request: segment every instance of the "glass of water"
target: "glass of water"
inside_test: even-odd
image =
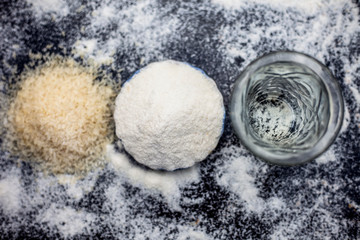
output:
[[[343,118],[343,100],[339,86],[337,82],[329,70],[319,62],[311,57],[297,52],[275,52],[266,55],[256,60],[247,67],[238,78],[233,89],[230,110],[230,114],[233,126],[241,142],[256,156],[270,163],[290,166],[305,163],[317,157],[329,147],[336,137],[340,129]]]

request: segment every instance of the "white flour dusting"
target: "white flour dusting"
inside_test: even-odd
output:
[[[338,0],[330,0],[332,1],[326,0],[290,0],[286,1],[282,0],[254,0],[250,1],[240,0],[212,0],[213,3],[224,7],[228,9],[239,9],[244,8],[255,5],[261,4],[273,8],[282,10],[286,9],[299,10],[308,14],[313,14],[318,11],[326,5],[331,5],[341,2]],[[344,3],[347,1],[343,0],[342,1]]]
[[[284,204],[279,198],[273,199],[266,201],[259,196],[259,190],[256,186],[256,174],[266,174],[268,166],[251,156],[243,157],[247,150],[234,146],[223,148],[219,153],[226,163],[222,167],[218,169],[217,176],[217,183],[229,189],[236,194],[245,204],[247,211],[259,213],[263,212],[266,208],[281,209]]]
[[[0,179],[0,209],[2,209],[6,214],[11,215],[16,215],[21,208],[21,201],[20,194],[23,190],[20,183],[18,176],[19,173],[14,172],[16,171],[11,171],[9,175],[2,179]]]
[[[133,51],[140,55],[149,62],[149,59],[156,57],[162,57],[165,44],[171,39],[177,37],[176,33],[181,24],[176,15],[163,15],[160,10],[153,1],[149,0],[136,1],[136,4],[127,4],[117,1],[101,1],[100,5],[94,6],[95,10],[89,16],[91,24],[85,27],[84,31],[86,35],[81,37],[75,45],[74,50],[75,56],[79,55],[92,60],[98,64],[108,64],[114,61],[114,54],[119,51],[123,52],[124,50]],[[131,55],[129,59],[125,59],[128,68],[135,72],[137,64],[142,63],[142,60],[131,59]],[[106,38],[99,36],[103,32],[107,32]],[[97,47],[92,49],[93,41],[97,42]],[[87,52],[83,51],[86,46]]]
[[[332,185],[323,180],[308,180],[308,188],[319,188],[320,194],[311,204],[308,208],[301,205],[306,204],[306,197],[298,194],[295,198],[298,199],[294,205],[290,204],[286,205],[289,209],[285,212],[289,217],[280,220],[279,224],[275,228],[274,232],[270,236],[271,239],[288,239],[299,238],[303,235],[303,228],[309,224],[319,225],[320,227],[314,231],[313,236],[316,239],[330,239],[335,235],[339,233],[342,223],[334,217],[334,214],[327,210],[331,207],[331,202],[335,199],[327,195],[328,188],[337,191],[338,189],[338,185]],[[341,195],[340,199],[343,199]]]
[[[206,234],[204,231],[194,230],[190,227],[180,227],[180,236],[176,239],[179,240],[212,240],[213,238]]]
[[[48,209],[44,209],[42,213],[38,217],[38,221],[47,224],[52,227],[57,227],[63,234],[64,232],[65,237],[71,237],[79,233],[84,232],[88,232],[90,231],[89,227],[89,223],[93,221],[95,217],[93,214],[87,213],[83,211],[77,211],[71,207],[59,206],[53,203]]]
[[[166,172],[154,171],[142,168],[132,163],[128,157],[124,153],[116,152],[113,146],[109,145],[107,148],[107,156],[111,164],[112,164],[116,171],[118,171],[120,176],[124,176],[134,184],[138,186],[143,187],[154,190],[160,192],[170,206],[175,209],[179,209],[179,201],[181,197],[181,188],[185,187],[186,185],[199,182],[199,171],[198,166],[194,166],[190,168],[176,171],[174,172]]]
[[[351,119],[350,120],[350,115],[349,108],[345,102],[344,107],[344,117],[342,126],[340,130],[340,131],[339,135],[340,134],[346,131],[350,123]]]
[[[27,2],[31,4],[36,13],[37,17],[41,17],[42,15],[48,13],[52,13],[56,15],[54,16],[58,16],[58,15],[63,17],[69,14],[69,7],[66,1],[64,0],[45,0],[47,1],[41,0],[27,0]]]
[[[306,17],[298,19],[293,17],[296,11],[304,6],[312,7],[320,3],[305,4],[301,1],[287,1],[297,7],[287,12],[287,8],[281,7],[277,10],[281,12],[281,16],[270,11],[268,13],[277,24],[266,23],[266,21],[261,23],[261,18],[258,17],[245,28],[238,17],[241,12],[231,12],[227,17],[230,23],[222,28],[220,34],[222,41],[222,45],[230,62],[234,62],[234,58],[240,56],[244,61],[244,65],[246,65],[267,51],[281,49],[285,49],[303,52],[316,58],[321,61],[329,57],[328,49],[333,47],[336,38],[341,36],[341,40],[344,44],[348,44],[351,40],[355,31],[358,27],[358,9],[346,4],[339,4],[339,1],[333,0],[330,4],[321,3],[319,8],[314,15],[307,15],[312,21],[306,20]],[[348,13],[355,18],[349,21]],[[254,1],[243,1],[253,5]],[[344,11],[347,14],[336,14]],[[269,40],[264,43],[265,38]],[[322,34],[313,34],[319,32]]]
[[[328,150],[316,159],[316,162],[320,164],[325,164],[329,162],[335,161],[337,160],[334,149],[332,148],[334,147],[330,147]]]
[[[116,99],[114,117],[117,135],[121,140],[126,150],[139,162],[153,169],[173,170],[191,167],[196,163],[205,159],[216,146],[221,135],[224,115],[223,99],[214,81],[198,70],[184,63],[168,60],[166,61],[153,63],[142,69],[128,81],[124,85]]]
[[[79,201],[84,195],[85,194],[92,191],[93,189],[99,173],[97,171],[93,172],[90,172],[83,180],[79,177],[72,175],[64,175],[66,174],[56,176],[58,183],[63,186],[66,190],[66,193],[72,198],[76,201]]]
[[[355,81],[356,77],[360,75],[360,57],[359,57],[352,59],[353,64],[352,62],[351,64],[348,60],[345,60],[346,64],[345,69],[345,75],[344,80],[347,84],[354,98],[356,103],[360,103],[360,88],[359,86],[355,84],[354,79]],[[357,107],[356,112],[360,112],[360,104],[358,104]]]

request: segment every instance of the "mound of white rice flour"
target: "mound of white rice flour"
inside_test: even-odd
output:
[[[152,63],[142,69],[126,82],[117,97],[114,115],[116,126],[116,134],[121,140],[127,152],[131,154],[137,161],[153,169],[172,170],[189,167],[206,158],[211,151],[215,148],[222,133],[223,128],[224,110],[223,98],[214,81],[201,71],[185,63],[169,60]]]

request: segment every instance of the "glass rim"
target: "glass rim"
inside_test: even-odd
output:
[[[256,59],[249,64],[245,68],[236,79],[231,95],[230,108],[230,116],[232,126],[241,143],[253,154],[260,159],[266,162],[277,165],[290,166],[298,165],[306,163],[316,158],[326,151],[335,140],[341,128],[344,115],[344,102],[339,83],[328,68],[318,60],[308,55],[299,52],[291,51],[274,51],[266,54]],[[286,153],[286,154],[270,152],[250,141],[245,133],[246,126],[241,119],[240,114],[236,114],[234,109],[241,109],[239,98],[244,97],[242,89],[247,86],[249,80],[249,76],[261,67],[277,62],[291,62],[303,65],[316,73],[323,83],[328,94],[329,102],[329,109],[330,115],[326,130],[322,137],[316,142],[314,146],[300,152],[295,153]]]

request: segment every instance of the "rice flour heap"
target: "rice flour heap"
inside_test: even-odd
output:
[[[172,170],[189,167],[206,158],[211,151],[215,148],[222,133],[224,114],[223,98],[214,81],[201,71],[185,63],[169,60],[150,64],[142,69],[126,82],[117,97],[114,115],[117,135],[121,140],[127,152],[131,154],[137,161],[153,169]]]

